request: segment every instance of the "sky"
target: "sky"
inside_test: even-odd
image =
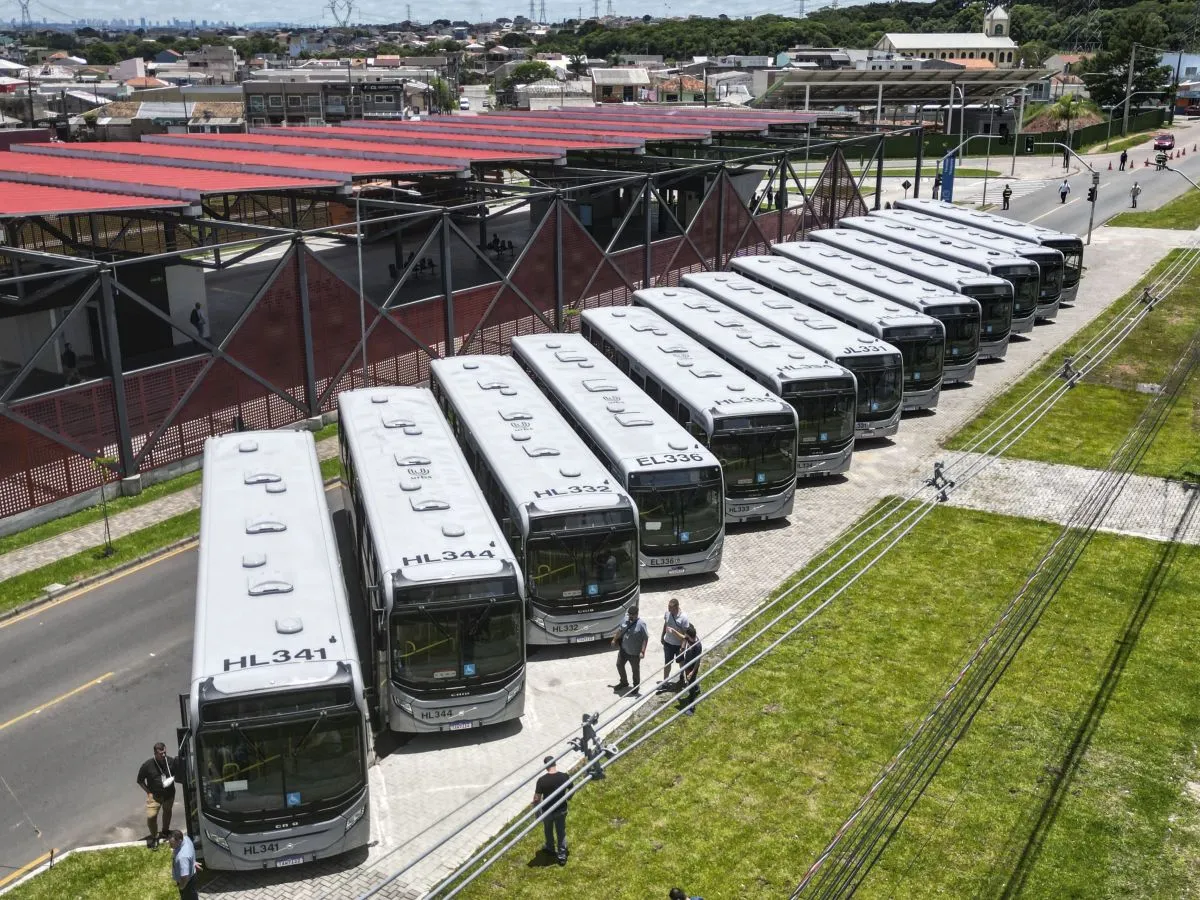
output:
[[[149,23],[174,18],[232,22],[239,24],[258,22],[288,22],[307,26],[334,25],[334,19],[323,0],[248,0],[211,0],[205,3],[175,5],[153,0],[58,0],[54,4],[31,0],[30,10],[33,21],[69,21],[73,19],[147,19]],[[416,22],[442,18],[482,21],[529,14],[528,0],[497,4],[474,0],[446,0],[435,5],[384,0],[355,0],[352,21],[376,23],[404,21],[409,6]],[[650,8],[625,0],[611,0],[616,15],[642,15],[680,16],[693,15],[715,16],[724,13],[732,17],[765,14],[798,15],[799,3],[776,0],[667,0]],[[546,0],[547,18],[554,22],[577,17],[591,18],[596,8],[595,0]],[[17,0],[0,0],[0,20],[19,19],[20,12]],[[829,0],[806,0],[809,11],[828,4]],[[599,13],[604,15],[609,0],[599,0]],[[842,5],[857,5],[855,0],[842,0]],[[541,0],[535,0],[535,11],[540,9]]]

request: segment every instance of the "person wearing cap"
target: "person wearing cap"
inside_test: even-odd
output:
[[[679,708],[684,710],[687,715],[693,715],[700,691],[698,677],[700,664],[699,659],[703,651],[702,645],[699,639],[694,625],[689,624],[686,629],[684,645],[678,660],[682,676],[683,688],[688,690],[688,695],[679,697],[678,704]]]
[[[559,866],[566,865],[568,853],[566,834],[566,821],[568,801],[566,794],[570,780],[568,774],[557,771],[555,759],[552,755],[547,755],[543,761],[547,771],[537,779],[535,786],[535,792],[531,806],[537,809],[538,814],[543,816],[544,840],[542,852],[556,857]]]
[[[673,662],[681,652],[689,621],[685,613],[681,611],[679,599],[672,597],[669,601],[664,617],[661,639],[664,655],[663,681],[658,690],[667,692],[671,687],[668,682]]]
[[[628,689],[631,696],[639,696],[640,672],[640,660],[644,658],[648,642],[648,625],[638,614],[638,606],[629,607],[626,618],[612,639],[611,644],[618,647],[617,669],[620,681],[615,686],[616,691],[624,691]],[[630,665],[632,673],[632,690],[626,676],[626,663]]]

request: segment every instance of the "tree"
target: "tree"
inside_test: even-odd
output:
[[[582,54],[572,54],[568,59],[568,71],[575,79],[579,79],[587,74],[588,64],[586,55]]]
[[[1021,45],[1017,56],[1023,68],[1041,68],[1046,59],[1055,53],[1051,45],[1043,41],[1034,40]]]
[[[556,78],[554,69],[545,62],[538,60],[531,60],[523,62],[516,66],[510,75],[503,82],[502,89],[506,91],[512,91],[516,85],[531,83],[546,78]]]
[[[1080,73],[1091,97],[1101,107],[1115,106],[1123,103],[1126,95],[1129,76],[1129,50],[1122,53],[1103,51],[1086,61]],[[1131,104],[1136,105],[1147,102],[1153,92],[1166,92],[1172,77],[1172,70],[1168,67],[1159,65],[1157,55],[1149,51],[1137,54],[1133,71],[1132,90],[1136,96],[1131,97]]]
[[[519,32],[508,32],[500,38],[499,43],[508,48],[521,48],[533,45],[533,39],[527,35]]]

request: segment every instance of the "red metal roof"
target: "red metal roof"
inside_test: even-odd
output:
[[[351,121],[344,123],[339,128],[404,136],[414,140],[427,141],[437,138],[449,143],[458,138],[487,142],[491,136],[514,140],[518,143],[533,146],[543,141],[550,145],[567,150],[578,149],[638,149],[645,143],[639,136],[626,132],[589,129],[585,132],[557,127],[536,127],[523,124],[510,124],[493,117],[439,117],[435,119],[401,122]]]
[[[506,124],[512,127],[551,127],[577,134],[598,133],[636,136],[648,140],[698,140],[710,138],[712,130],[704,125],[680,122],[659,122],[630,119],[626,120],[612,120],[586,116],[574,117],[570,116],[554,117],[540,112],[516,111],[489,114],[478,118]]]
[[[111,210],[173,208],[185,206],[185,202],[150,197],[63,188],[36,184],[6,183],[0,191],[0,217],[10,217],[34,215],[51,215],[73,213],[99,213]]]
[[[139,163],[153,165],[178,165],[196,168],[223,168],[230,170],[315,178],[338,177],[347,181],[354,177],[448,173],[459,171],[455,166],[440,166],[400,161],[391,162],[342,157],[315,156],[301,159],[292,154],[216,147],[201,147],[179,143],[169,144],[115,141],[111,142],[74,144],[67,143],[23,144],[14,146],[15,151],[89,159]]]
[[[331,127],[312,126],[308,127],[289,127],[286,131],[287,135],[336,140],[383,141],[394,148],[394,152],[441,156],[478,162],[550,159],[563,155],[564,149],[560,143],[549,142],[532,139],[520,141],[524,145],[541,148],[541,151],[487,149],[482,146],[454,146],[421,144],[419,136],[392,135],[380,129],[356,128],[343,126]],[[276,129],[252,129],[251,134],[273,133]],[[476,141],[480,144],[494,144],[499,142]]]
[[[46,184],[62,187],[121,192],[136,190],[145,195],[171,199],[193,200],[207,194],[251,191],[338,187],[342,182],[338,180],[324,180],[199,169],[189,169],[92,160],[66,166],[61,159],[34,153],[0,152],[0,180]]]

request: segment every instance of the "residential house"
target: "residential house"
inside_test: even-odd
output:
[[[184,57],[181,52],[171,48],[165,48],[155,55],[153,62],[161,64],[176,63],[180,63],[184,62]]]
[[[705,98],[705,80],[678,72],[673,73],[661,72],[651,72],[650,76],[655,93],[654,99],[658,102],[677,103],[703,103]]]
[[[645,99],[650,87],[650,78],[647,69],[640,67],[634,68],[620,68],[598,69],[592,72],[593,100],[606,103],[621,102],[634,102]]]
[[[571,107],[594,107],[591,84],[588,80],[570,81],[563,81],[553,78],[545,78],[526,85],[517,86],[513,92],[512,102],[517,109],[540,110]]]

